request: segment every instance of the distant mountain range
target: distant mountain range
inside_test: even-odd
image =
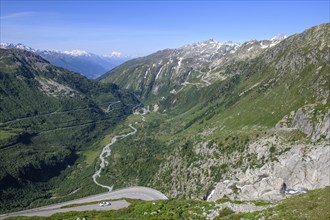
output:
[[[61,52],[56,50],[40,50],[34,49],[30,47],[20,43],[16,44],[10,43],[1,43],[0,47],[6,49],[14,48],[29,51],[37,54],[47,60],[54,65],[62,67],[81,74],[89,78],[96,78],[108,71],[123,63],[131,58],[127,56],[123,56],[118,52],[112,52],[112,54],[108,56],[102,56],[91,53],[81,50],[74,50]]]
[[[120,146],[121,154],[117,152],[110,164],[111,170],[108,175],[113,175],[112,170],[116,171],[116,176],[110,180],[113,185],[135,181],[162,191],[169,197],[178,198],[201,198],[203,194],[214,186],[212,201],[224,198],[243,200],[276,200],[288,195],[295,194],[330,185],[329,178],[330,161],[329,149],[330,129],[330,86],[329,39],[330,22],[306,29],[303,33],[287,36],[280,34],[269,40],[252,40],[241,44],[229,42],[220,43],[213,39],[184,46],[176,49],[167,49],[126,62],[99,78],[103,83],[110,82],[135,93],[153,114],[145,116],[149,124],[143,126],[131,141]],[[146,152],[151,156],[142,155],[130,160],[125,156],[136,144],[139,152]],[[148,160],[148,172],[142,177],[144,170],[132,172],[122,164],[128,164],[135,168],[142,167]],[[148,153],[155,149],[167,149],[168,154],[159,151],[157,155]],[[160,165],[151,172],[152,160]],[[153,158],[165,158],[158,161]]]
[[[39,206],[99,193],[105,190],[93,181],[93,176],[100,162],[106,164],[99,179],[102,184],[117,189],[136,185],[151,187],[160,191],[173,201],[177,200],[181,204],[192,204],[201,198],[215,202],[239,201],[243,206],[248,201],[276,201],[312,190],[329,186],[330,157],[329,153],[330,127],[330,62],[329,37],[330,23],[325,23],[287,37],[283,33],[266,40],[253,40],[242,43],[220,42],[212,39],[183,46],[179,48],[162,50],[144,57],[129,60],[95,80],[50,64],[47,58],[66,57],[70,61],[80,57],[80,68],[95,56],[85,51],[38,51],[20,44],[3,46],[11,49],[0,49],[0,213]],[[148,206],[142,206],[139,213],[151,213]],[[110,156],[103,161],[99,154]],[[128,135],[134,125],[134,136]],[[185,205],[192,214],[191,206]],[[215,210],[215,215],[223,212]],[[203,202],[206,208],[210,203]]]
[[[214,82],[225,79],[234,75],[242,73],[243,69],[238,68],[237,63],[246,62],[255,58],[268,49],[273,47],[286,38],[285,34],[278,34],[269,40],[252,40],[244,43],[226,42],[220,42],[213,39],[186,45],[179,48],[162,50],[147,56],[131,60],[113,69],[99,78],[106,82],[113,82],[127,89],[133,90],[143,98],[154,96],[166,96],[166,94],[178,92],[182,87],[191,84],[201,86],[210,85]]]
[[[32,203],[34,199],[48,197],[38,186],[38,182],[44,182],[43,187],[52,187],[45,183],[73,164],[78,158],[76,152],[87,148],[97,141],[108,129],[131,113],[131,107],[139,104],[134,95],[120,90],[115,84],[102,84],[95,80],[89,79],[77,73],[53,65],[35,53],[19,49],[0,49],[0,164],[0,206],[2,211],[12,207],[17,207]],[[117,108],[107,111],[109,103],[116,103]],[[9,161],[14,161],[20,157],[25,158],[11,166]],[[18,203],[10,198],[20,198]],[[32,191],[25,190],[29,187],[34,187]]]

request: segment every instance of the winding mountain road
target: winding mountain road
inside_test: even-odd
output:
[[[168,199],[164,194],[152,188],[136,186],[112,191],[113,186],[107,186],[102,184],[97,181],[97,177],[100,177],[102,171],[107,164],[108,166],[108,162],[105,158],[110,156],[111,152],[110,146],[118,141],[132,135],[134,135],[138,130],[129,123],[129,127],[134,130],[126,134],[114,136],[111,140],[111,142],[105,146],[99,156],[101,162],[98,169],[92,177],[95,184],[109,190],[109,192],[95,195],[65,202],[47,206],[11,213],[4,214],[0,215],[0,220],[7,217],[18,216],[50,216],[56,213],[75,211],[100,210],[111,210],[123,208],[127,207],[130,205],[127,201],[122,198],[127,198],[145,200],[164,200]],[[120,200],[112,201],[110,206],[99,206],[98,201],[107,200],[113,200],[115,199],[123,199]],[[89,203],[91,202],[95,202],[95,204],[89,204],[73,207],[65,208],[61,208],[61,207],[70,205],[74,204],[85,203]],[[148,110],[144,109],[142,114],[136,110],[139,106],[133,108],[133,114],[140,114],[144,120],[144,116],[147,111]]]
[[[10,213],[0,215],[0,220],[7,217],[18,216],[48,216],[52,215],[56,213],[74,211],[100,210],[111,210],[123,208],[128,207],[130,204],[126,200],[122,200],[112,201],[110,206],[99,206],[98,201],[105,200],[111,200],[125,198],[139,199],[147,201],[154,200],[166,200],[167,198],[166,196],[157,190],[145,187],[131,187],[127,188],[111,191],[113,192],[99,194],[78,199],[70,201],[47,206],[37,208],[33,209]],[[91,204],[73,207],[67,208],[61,208],[61,207],[74,204],[85,203],[89,203],[91,202],[95,202],[95,204]]]

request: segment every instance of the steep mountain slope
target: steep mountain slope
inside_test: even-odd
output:
[[[2,148],[1,169],[5,190],[1,192],[1,207],[10,208],[17,206],[26,206],[37,198],[50,198],[54,201],[101,191],[93,183],[91,178],[101,146],[107,144],[117,135],[126,134],[132,130],[128,125],[134,124],[134,136],[129,136],[111,145],[111,153],[99,179],[101,184],[112,185],[116,188],[136,185],[149,186],[162,191],[169,197],[214,200],[225,198],[236,200],[279,200],[290,196],[330,185],[329,173],[330,165],[330,105],[329,24],[323,24],[281,40],[250,41],[240,45],[210,41],[187,46],[174,50],[164,50],[143,58],[128,61],[100,79],[101,83],[89,80],[51,65],[39,57],[26,52],[4,51],[0,66],[2,89],[1,105],[3,118],[1,134]],[[139,95],[144,103],[137,106],[134,96],[121,92],[115,85],[106,84],[113,81]],[[119,107],[107,111],[107,107],[119,101]],[[125,118],[112,129],[108,128],[120,118]],[[59,174],[54,177],[45,175],[49,172]],[[134,114],[126,117],[134,105]],[[33,97],[25,101],[24,94]],[[21,157],[19,164],[11,163]],[[24,200],[19,202],[10,198]],[[38,200],[31,205],[40,204]]]
[[[279,40],[252,41],[242,44],[229,42],[221,43],[211,39],[211,40],[184,46],[178,49],[170,49],[159,51],[146,57],[139,58],[129,61],[122,65],[112,70],[99,79],[103,82],[114,82],[125,88],[133,90],[144,98],[148,98],[151,96],[165,96],[169,93],[176,93],[183,86],[191,84],[196,85],[200,87],[207,86],[218,80],[223,80],[234,74],[238,74],[240,70],[230,66],[235,62],[245,61],[253,58],[269,47],[274,46]],[[232,68],[228,74],[228,69]]]
[[[132,89],[144,97],[151,95],[156,95],[170,92],[173,86],[180,85],[190,79],[194,82],[194,79],[203,77],[210,63],[216,60],[222,59],[227,53],[234,52],[239,45],[234,43],[220,43],[213,40],[207,41],[191,45],[188,45],[178,49],[169,49],[157,52],[146,57],[140,58],[130,61],[108,73],[104,75],[100,78],[102,82],[111,81],[115,82],[128,89]],[[199,80],[200,84],[205,82]]]
[[[40,198],[48,198],[56,196],[55,189],[63,187],[59,195],[64,195],[78,188],[84,188],[84,194],[96,189],[88,188],[88,181],[71,183],[68,177],[74,173],[78,179],[83,175],[90,175],[90,180],[94,168],[93,164],[84,164],[86,159],[84,153],[87,149],[90,151],[99,146],[94,144],[111,128],[119,121],[131,113],[132,107],[138,103],[134,96],[120,90],[115,84],[102,85],[97,82],[86,78],[78,74],[52,65],[38,55],[24,50],[14,49],[0,49],[0,153],[0,185],[1,189],[0,196],[0,206],[3,211],[10,208],[26,206]],[[118,103],[115,109],[107,110],[109,104],[114,102]],[[80,168],[85,168],[84,172],[77,170],[78,163]],[[97,156],[90,159],[95,160]],[[64,185],[70,183],[69,187]]]
[[[1,43],[1,48],[7,49],[11,49],[13,48],[25,50],[35,53],[39,55],[54,65],[62,67],[67,69],[81,74],[89,78],[96,78],[117,66],[130,59],[129,57],[119,56],[115,54],[111,56],[100,56],[95,54],[80,50],[65,51],[63,52],[51,50],[37,50],[22,44],[9,44]]]
[[[309,29],[300,34],[294,35],[280,41],[255,41],[247,42],[236,48],[227,45],[232,52],[216,54],[221,57],[198,66],[197,55],[194,61],[184,67],[183,61],[178,66],[180,56],[172,57],[176,50],[161,51],[147,57],[129,61],[113,70],[100,81],[113,81],[132,90],[141,96],[146,104],[146,109],[152,111],[147,114],[143,123],[137,125],[139,132],[133,137],[113,146],[114,153],[110,161],[111,169],[106,170],[109,182],[115,182],[117,187],[138,184],[157,188],[169,196],[191,198],[201,198],[211,186],[215,186],[214,199],[225,197],[236,199],[258,199],[277,200],[289,195],[329,185],[330,156],[329,152],[330,124],[330,99],[329,32],[330,24],[326,23]],[[188,68],[196,64],[199,71],[192,71],[188,78]],[[151,75],[145,74],[148,67],[157,67]],[[192,80],[191,76],[196,76],[195,81]],[[174,69],[181,69],[177,74]],[[158,63],[165,61],[166,65]]]

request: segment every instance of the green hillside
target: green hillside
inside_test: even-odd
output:
[[[326,151],[329,147],[330,93],[330,49],[329,22],[309,29],[280,41],[251,41],[240,45],[224,45],[224,50],[215,51],[215,58],[209,54],[198,55],[193,49],[204,51],[204,45],[215,45],[213,41],[172,50],[166,50],[127,62],[108,73],[97,81],[92,81],[60,68],[54,67],[37,56],[13,50],[1,50],[1,123],[1,185],[5,190],[0,193],[3,210],[35,206],[91,194],[103,191],[93,183],[91,178],[102,146],[108,144],[114,136],[131,132],[130,124],[138,130],[135,134],[111,145],[111,154],[100,178],[100,183],[118,188],[138,185],[151,187],[161,191],[172,200],[162,202],[161,207],[171,211],[176,206],[186,210],[189,204],[205,204],[200,201],[210,189],[215,189],[214,201],[225,198],[242,202],[249,200],[280,200],[295,192],[300,193],[329,185],[327,170],[330,166]],[[142,217],[133,210],[149,208],[150,203],[138,203],[123,211],[104,213],[84,213],[90,217],[101,218],[105,215],[120,217]],[[135,108],[135,114],[129,115],[138,103],[134,95],[125,92],[109,82],[114,82],[140,97],[142,104]],[[175,218],[191,217],[192,212],[182,210]],[[231,210],[224,210],[222,216],[237,217]],[[241,215],[245,218],[252,218],[261,213]],[[108,111],[109,104],[121,101]],[[58,217],[76,217],[75,213]],[[307,199],[302,195],[296,198]]]
[[[240,70],[241,74],[227,73],[233,76],[217,81],[207,86],[201,86],[190,84],[176,88],[177,93],[160,93],[142,100],[152,112],[146,115],[146,122],[137,124],[138,132],[134,137],[128,138],[113,146],[114,152],[111,156],[110,169],[105,171],[107,176],[104,182],[115,182],[115,186],[121,187],[139,184],[159,189],[167,195],[182,198],[201,198],[209,187],[228,178],[240,170],[253,169],[274,161],[298,142],[306,146],[312,146],[315,140],[321,141],[322,146],[327,143],[330,137],[328,127],[318,131],[317,127],[328,120],[330,107],[329,96],[330,87],[329,46],[330,38],[329,34],[330,24],[325,24],[311,28],[300,34],[294,35],[265,50],[254,58],[243,61],[233,60],[231,64],[217,68],[231,71],[233,66]],[[110,79],[116,79],[121,73],[125,74],[138,65],[142,65],[146,61],[142,58],[124,64],[116,69],[109,78],[103,78],[100,82],[105,82]],[[274,141],[267,145],[272,154],[262,160],[258,159],[258,154],[249,152],[250,147],[264,140],[268,143],[268,139]],[[290,119],[286,125],[288,129],[274,129],[282,118],[301,111],[305,111],[303,118]],[[133,82],[127,76],[126,81],[117,81],[124,87],[140,80],[137,76],[136,71],[131,73]],[[159,62],[157,52],[153,58],[155,63]],[[139,94],[144,92],[137,87],[134,92]],[[135,120],[131,116],[125,126]],[[150,55],[144,59],[151,60]],[[121,76],[117,80],[124,80]]]
[[[13,49],[0,49],[0,56],[0,120],[0,204],[1,210],[25,207],[37,204],[40,199],[52,198],[69,199],[64,196],[79,188],[87,188],[78,193],[84,195],[101,190],[92,185],[92,179],[87,175],[92,175],[96,159],[101,147],[97,142],[116,124],[130,114],[132,107],[138,103],[135,97],[129,93],[123,91],[113,84],[102,85],[95,81],[90,80],[80,75],[58,67],[53,66],[39,56],[26,51]],[[110,103],[120,101],[110,112],[106,111]],[[95,151],[94,157],[87,158],[83,152]],[[75,181],[74,178],[87,178],[86,181]],[[76,168],[87,169],[87,173],[80,171]]]
[[[210,202],[187,200],[170,200],[166,201],[150,201],[146,202],[138,201],[131,201],[133,204],[127,208],[111,211],[97,211],[75,212],[55,214],[50,217],[24,217],[8,218],[11,219],[64,219],[71,219],[84,218],[93,220],[102,219],[180,219],[207,219],[207,215],[209,215],[216,210],[217,205],[226,202],[224,201]],[[328,187],[324,189],[312,191],[305,194],[292,197],[284,200],[278,203],[273,203],[271,208],[267,208],[268,203],[263,203],[259,201],[253,202],[259,207],[266,206],[264,211],[235,213],[229,208],[225,208],[216,211],[217,215],[216,219],[258,219],[262,218],[275,220],[280,219],[284,220],[301,219],[328,219],[330,216],[329,204],[330,188]],[[245,204],[237,201],[225,201],[234,204]]]

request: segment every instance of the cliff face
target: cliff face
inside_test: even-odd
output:
[[[313,105],[306,105],[300,108],[296,112],[292,111],[290,114],[285,116],[280,122],[275,125],[276,129],[296,129],[308,135],[311,139],[315,141],[321,138],[330,139],[330,110],[326,108],[318,108],[322,105],[311,104]]]
[[[278,132],[301,132],[307,135],[311,143],[286,143],[279,139],[275,139],[271,138],[258,140],[248,146],[248,155],[251,154],[257,155],[257,160],[264,160],[264,158],[271,158],[259,168],[247,168],[244,172],[240,170],[235,170],[232,176],[216,185],[215,194],[211,200],[214,201],[220,198],[227,197],[231,199],[244,200],[280,200],[287,196],[306,192],[310,190],[321,188],[330,185],[330,146],[329,142],[330,134],[330,110],[324,107],[328,103],[318,104],[314,104],[306,105],[284,117],[281,121],[276,124],[275,129]],[[278,149],[277,153],[275,149]]]
[[[309,190],[320,188],[330,185],[329,171],[330,169],[330,145],[326,142],[308,145],[298,144],[294,146],[288,151],[277,157],[277,159],[264,165],[259,169],[248,169],[244,172],[239,172],[233,175],[230,179],[220,182],[216,186],[215,194],[211,199],[211,201],[215,201],[220,198],[227,197],[231,199],[244,200],[279,200],[287,196],[300,193],[303,193]],[[267,155],[259,147],[250,150],[258,152],[258,160]]]

